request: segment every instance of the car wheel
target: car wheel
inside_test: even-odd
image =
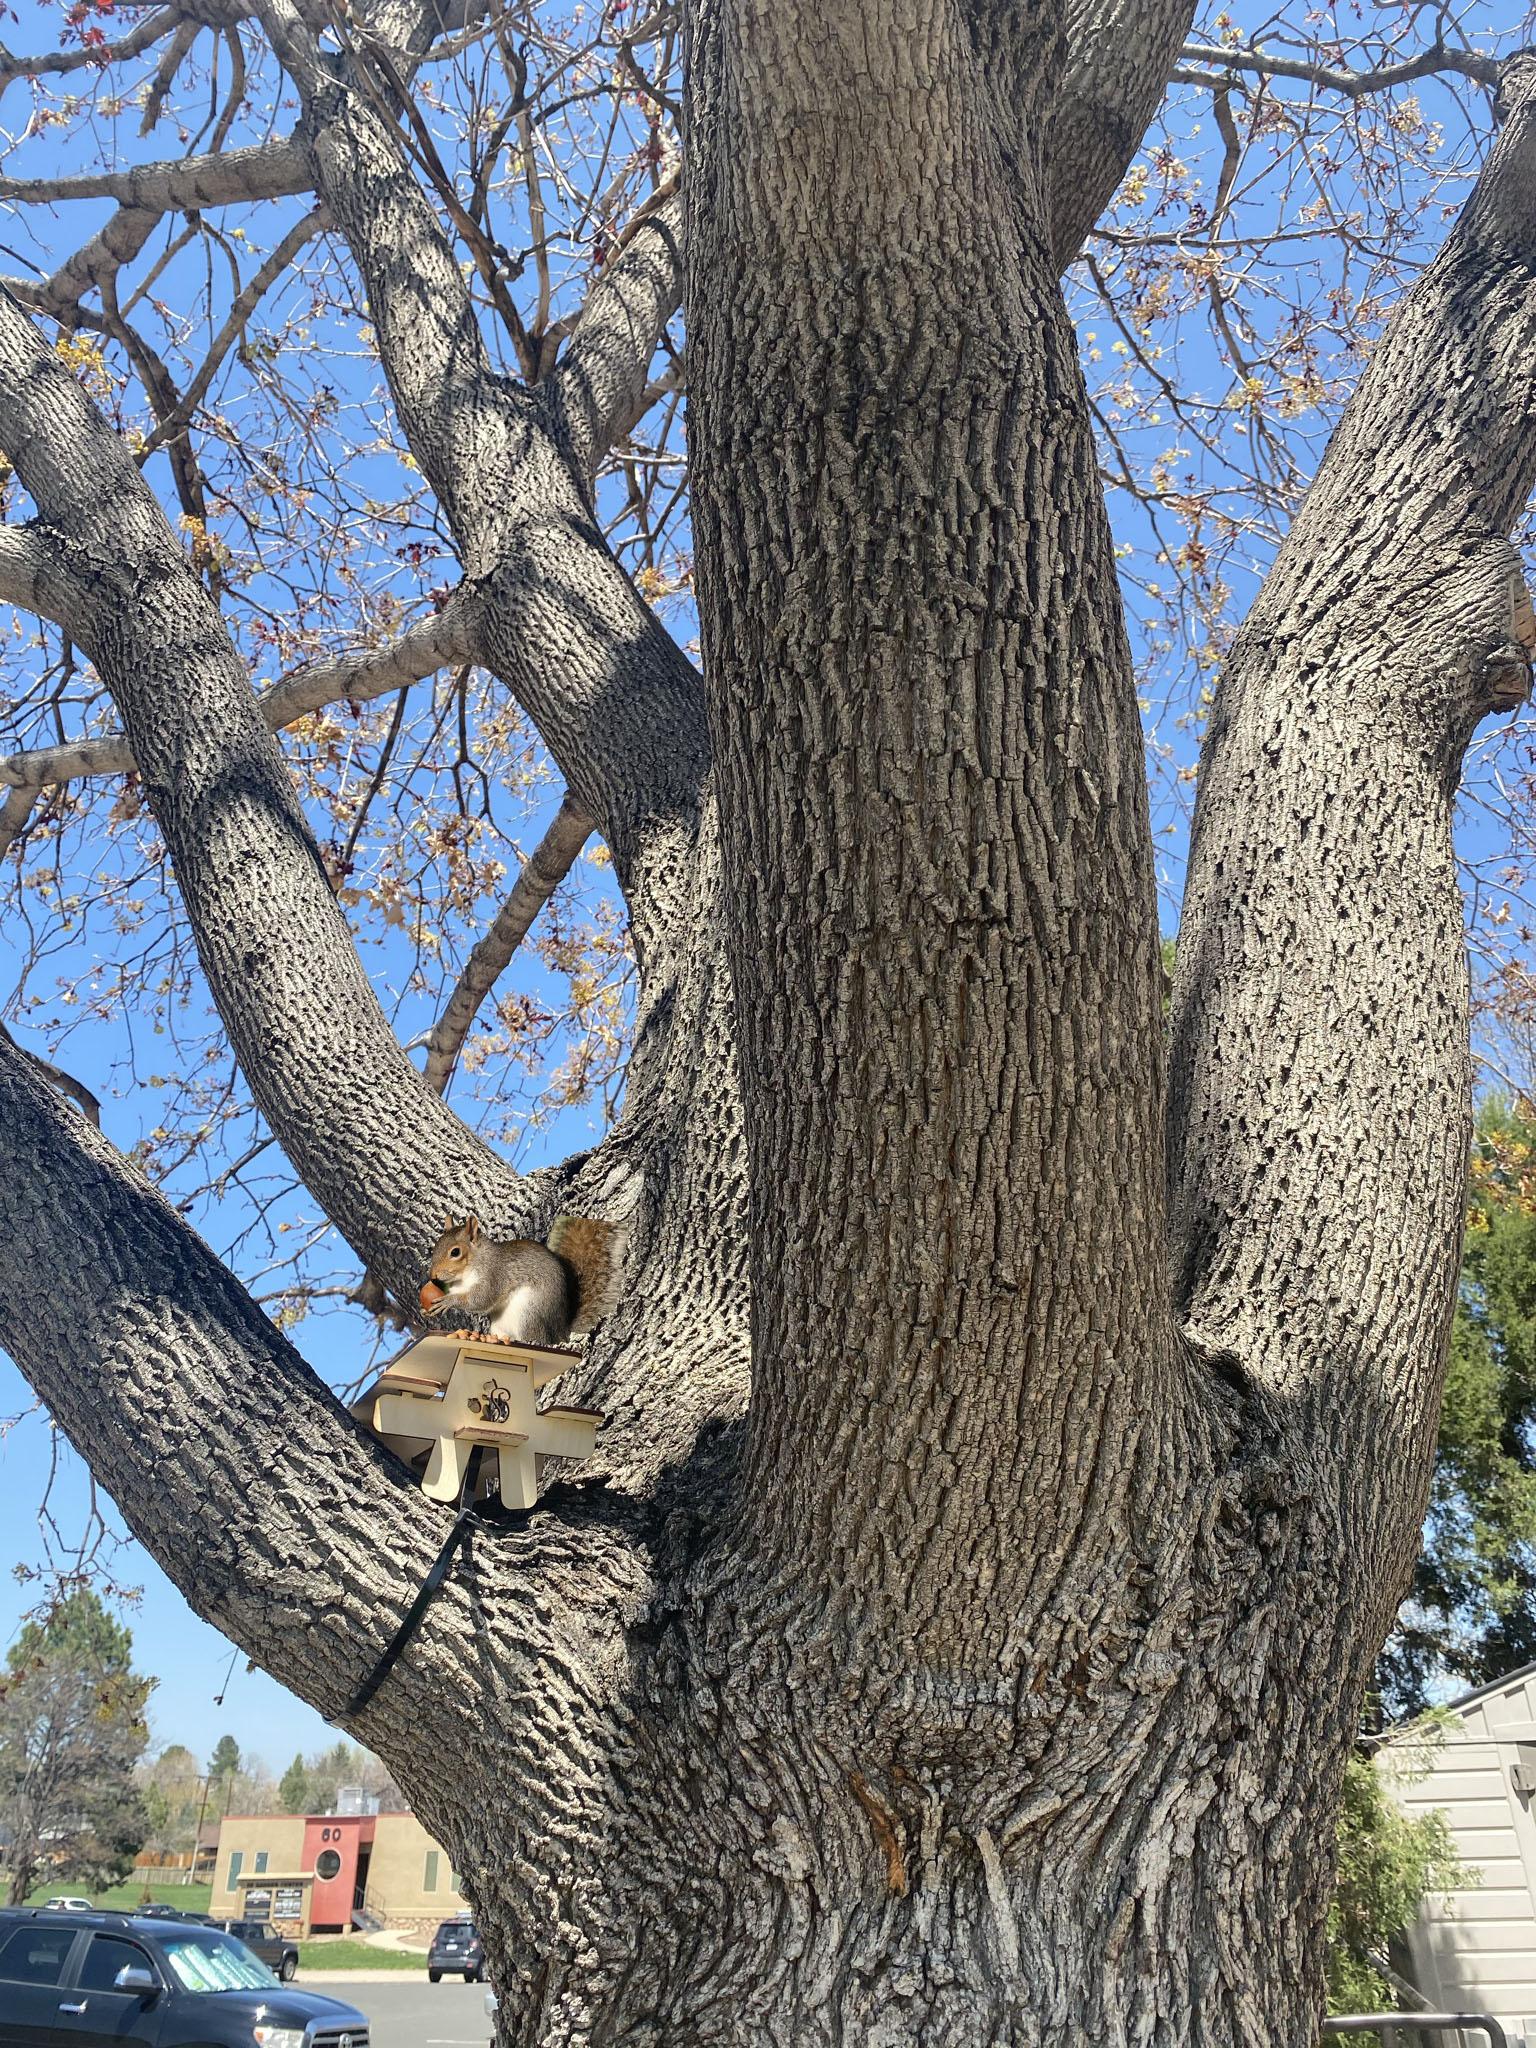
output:
[[[292,1983],[296,1977],[298,1964],[296,1957],[289,1955],[282,1958],[278,1974],[282,1983]]]
[[[429,1969],[428,1974],[429,1978],[429,1982],[435,1984],[441,1981],[442,1972],[437,1969]]]
[[[474,1983],[477,1979],[476,1974],[473,1970],[466,1970],[463,1974],[466,1984]]]

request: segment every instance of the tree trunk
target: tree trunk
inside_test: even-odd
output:
[[[487,1939],[508,2045],[911,2043],[1296,2048],[1315,2032],[1334,1805],[1363,1682],[1405,1577],[1426,1486],[1456,1253],[1467,1108],[1465,985],[1448,836],[1456,770],[1471,724],[1523,677],[1507,533],[1536,474],[1533,74],[1513,68],[1506,129],[1467,216],[1383,346],[1223,682],[1206,751],[1167,1091],[1142,743],[1087,410],[1057,275],[1088,195],[1111,190],[1184,11],[921,0],[699,0],[692,13],[685,207],[696,542],[708,697],[624,580],[590,518],[590,470],[671,302],[657,246],[600,303],[565,390],[522,392],[494,374],[452,251],[355,66],[319,48],[289,0],[263,0],[261,14],[298,92],[317,186],[362,272],[402,423],[467,564],[478,652],[517,693],[613,848],[636,928],[643,993],[623,1123],[559,1178],[568,1199],[639,1211],[628,1293],[575,1380],[610,1416],[599,1459],[521,1525],[477,1529],[384,1688],[360,1715],[348,1704],[412,1600],[446,1521],[335,1405],[189,1232],[0,1040],[0,1246],[48,1247],[51,1287],[0,1289],[0,1335],[199,1611],[380,1754],[451,1854]],[[466,1137],[444,1168],[400,1057],[382,1047],[398,1198],[367,1160],[376,1016],[356,970],[328,1027],[366,1048],[337,1088],[293,1035],[317,998],[254,952],[262,995],[236,988],[247,942],[273,938],[272,888],[317,903],[311,856],[220,634],[125,474],[118,492],[167,601],[147,698],[124,608],[97,629],[216,984],[275,1128],[364,1249],[406,1283],[422,1242],[419,1190],[501,1178]],[[14,306],[0,316],[0,426],[72,573],[101,519],[52,445],[95,446]]]

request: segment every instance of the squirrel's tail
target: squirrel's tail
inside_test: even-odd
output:
[[[630,1228],[629,1221],[615,1223],[564,1214],[553,1219],[547,1238],[548,1247],[564,1261],[575,1276],[575,1309],[572,1325],[573,1334],[587,1332],[611,1310],[618,1298]]]

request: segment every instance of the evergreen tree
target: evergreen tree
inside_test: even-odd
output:
[[[1378,1684],[1384,1709],[1391,1718],[1422,1709],[1437,1678],[1446,1676],[1470,1686],[1489,1682],[1536,1658],[1536,1112],[1492,1097],[1480,1110],[1475,1141],[1463,1267],[1424,1543],[1410,1596],[1379,1665]]]
[[[217,1782],[227,1780],[239,1772],[241,1763],[241,1754],[238,1743],[226,1732],[219,1739],[209,1763],[209,1777]]]
[[[143,1712],[154,1682],[132,1671],[130,1632],[112,1618],[95,1593],[82,1587],[60,1602],[44,1620],[28,1622],[9,1653],[0,1694],[0,1816],[12,1831],[9,1901],[21,1903],[41,1874],[90,1886],[110,1884],[127,1875],[149,1831],[150,1817],[134,1772],[148,1741]]]
[[[296,1755],[279,1783],[279,1800],[284,1811],[291,1813],[301,1813],[309,1810],[311,1801],[309,1776],[302,1755]]]

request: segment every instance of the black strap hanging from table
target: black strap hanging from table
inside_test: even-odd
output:
[[[532,1510],[505,1509],[494,1523],[477,1509],[474,1498],[481,1460],[481,1449],[477,1446],[467,1468],[457,1516],[436,1558],[406,1614],[366,1679],[335,1719],[340,1722],[352,1719],[369,1705],[414,1635],[431,1601],[443,1583],[463,1542],[476,1520],[488,1528],[495,1526],[525,1526]]]

